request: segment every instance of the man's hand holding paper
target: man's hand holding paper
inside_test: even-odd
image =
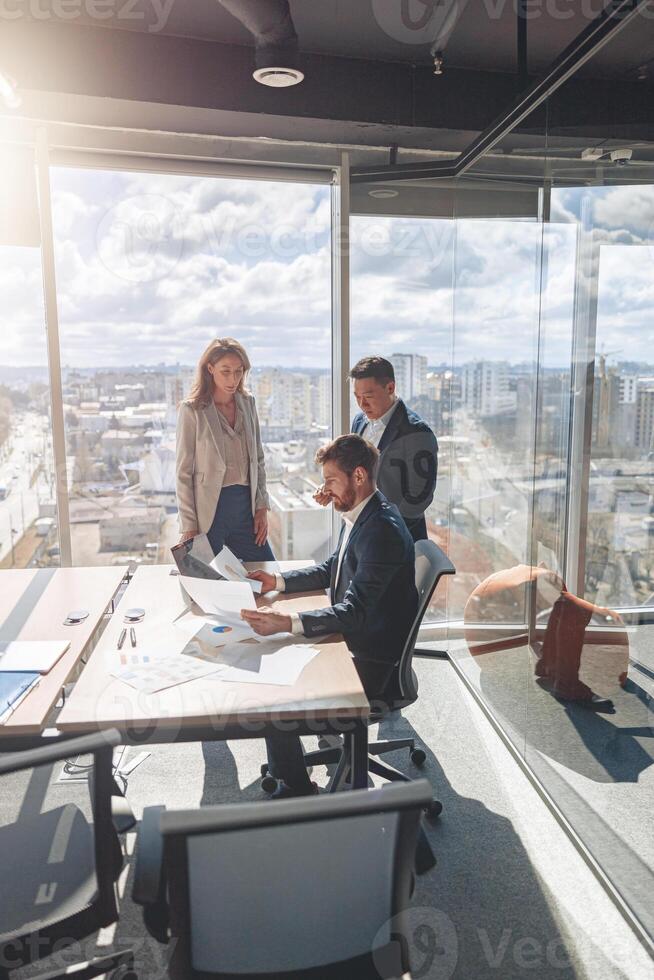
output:
[[[292,632],[292,621],[290,615],[283,615],[267,609],[258,609],[252,610],[244,607],[241,611],[241,616],[244,621],[250,625],[254,632],[262,636],[270,636],[279,633],[288,633]]]

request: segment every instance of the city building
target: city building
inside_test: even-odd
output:
[[[132,553],[146,550],[146,544],[153,542],[158,542],[161,529],[165,516],[164,508],[148,506],[138,501],[132,502],[124,500],[110,512],[103,514],[99,521],[100,543],[100,550]]]
[[[427,373],[427,359],[424,355],[414,354],[395,353],[387,357],[394,369],[397,393],[407,402],[418,398],[425,393]]]
[[[317,562],[323,561],[329,555],[329,542],[331,530],[331,512],[318,504],[312,497],[317,485],[301,477],[297,477],[269,483],[268,490],[271,502],[269,521],[271,546],[278,560],[293,560],[307,555]]]
[[[507,362],[495,361],[476,361],[467,363],[462,366],[461,383],[461,398],[463,406],[474,416],[480,418],[503,415],[513,412],[516,408],[516,395],[509,390],[509,367]]]
[[[649,453],[654,449],[654,380],[639,380],[637,395],[636,412],[636,423],[635,444],[641,451]]]

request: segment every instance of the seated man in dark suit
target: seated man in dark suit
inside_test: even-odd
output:
[[[286,631],[312,637],[337,632],[343,633],[369,700],[382,700],[417,615],[418,598],[415,582],[415,555],[413,541],[399,512],[376,488],[375,475],[379,452],[357,435],[344,435],[319,450],[315,459],[323,466],[324,489],[344,519],[336,551],[322,565],[278,575],[257,571],[250,576],[262,582],[262,593],[273,591],[300,592],[330,590],[331,607],[285,616],[268,610],[243,610],[242,615],[258,634],[266,635]],[[283,781],[279,795],[305,795],[313,791],[303,760],[300,737],[282,734],[267,739],[271,775]]]

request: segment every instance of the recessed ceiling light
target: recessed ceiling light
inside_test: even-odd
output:
[[[262,85],[278,88],[293,86],[302,82],[304,78],[304,74],[299,69],[284,67],[267,67],[263,68],[257,68],[253,73],[253,78]]]
[[[398,191],[390,188],[379,188],[368,191],[368,196],[379,199],[387,199],[396,197],[400,194]]]

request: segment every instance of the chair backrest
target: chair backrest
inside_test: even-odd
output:
[[[399,977],[408,970],[406,946],[393,936],[408,904],[417,833],[422,808],[431,800],[431,788],[426,779],[378,790],[365,790],[263,804],[205,807],[198,810],[163,814],[161,820],[172,941],[169,975],[177,980],[243,980],[267,976],[333,978]]]
[[[107,925],[117,919],[114,883],[121,858],[120,847],[113,825],[111,808],[113,748],[121,741],[118,731],[112,730],[96,735],[54,741],[50,745],[0,756],[0,781],[11,774],[35,770],[24,794],[15,820],[0,827],[0,959],[18,966],[49,955],[53,943],[62,945],[87,936],[101,925]],[[93,819],[91,827],[79,808],[70,803],[50,809],[41,809],[51,773],[45,768],[46,781],[42,779],[40,769],[82,755],[93,755],[93,769],[89,779]],[[88,913],[92,904],[94,911],[93,924]]]
[[[444,575],[454,575],[456,571],[455,567],[439,546],[430,540],[421,540],[415,543],[415,579],[418,596],[418,608],[414,622],[398,664],[397,681],[401,697],[390,707],[399,707],[413,702],[417,696],[417,689],[412,667],[412,659],[419,629],[439,580]]]

